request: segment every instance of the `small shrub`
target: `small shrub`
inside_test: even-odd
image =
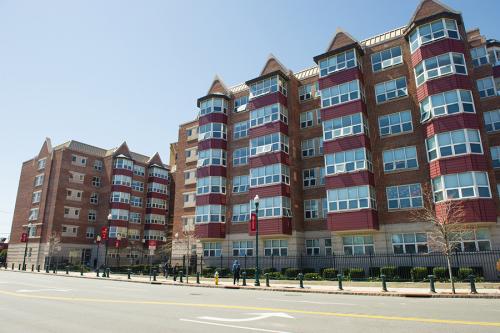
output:
[[[387,280],[394,280],[397,275],[397,268],[394,266],[385,266],[380,269],[380,273],[381,275],[385,275]]]
[[[350,279],[361,279],[365,278],[365,273],[363,268],[350,268],[349,271],[349,275]]]
[[[461,267],[463,268],[459,268],[458,273],[458,280],[463,281],[469,281],[469,275],[473,274],[473,269],[471,268],[465,267]]]
[[[398,266],[397,269],[395,280],[401,281],[404,280],[411,280],[411,269],[414,267],[410,266]]]
[[[282,279],[282,276],[280,272],[270,272],[268,273],[267,273],[269,277],[269,279],[274,280],[278,280]]]
[[[215,267],[204,267],[202,271],[202,276],[206,278],[210,278],[214,277],[215,269]]]
[[[301,272],[298,269],[294,268],[288,268],[285,270],[285,274],[286,278],[291,279],[296,279],[298,275]]]
[[[446,267],[434,267],[433,270],[433,275],[434,275],[436,280],[441,281],[446,281],[449,275],[448,270]]]
[[[278,271],[274,268],[267,268],[263,270],[263,273],[271,273],[276,272]]]
[[[334,268],[324,268],[322,274],[323,279],[337,279],[337,277],[338,271]]]
[[[228,268],[220,268],[222,269],[218,269],[219,273],[219,277],[228,277],[232,276],[232,273],[230,269]]]
[[[428,271],[427,267],[413,267],[411,270],[411,272],[412,280],[416,282],[422,281],[426,280],[428,275]]]
[[[313,268],[304,268],[300,271],[304,274],[310,273],[314,273],[317,271]]]
[[[291,267],[285,267],[281,268],[281,271],[280,271],[282,275],[286,275],[286,270],[287,270]]]
[[[244,270],[246,273],[246,277],[249,278],[254,278],[255,276],[255,270],[256,272],[255,268],[248,268],[245,270],[246,269],[242,269],[242,273]]]
[[[316,280],[314,281],[322,280],[321,275],[317,273],[307,273],[304,275],[304,279],[307,280]]]

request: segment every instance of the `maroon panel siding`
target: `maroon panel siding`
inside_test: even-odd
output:
[[[285,153],[280,151],[281,152],[274,152],[260,155],[256,156],[250,158],[250,168],[254,168],[263,166],[267,165],[271,165],[277,163],[288,165],[290,164],[289,155]]]
[[[199,122],[199,126],[204,125],[210,123],[222,123],[227,124],[228,118],[227,114],[221,113],[211,113],[206,115],[200,116],[198,122]]]
[[[196,204],[197,206],[208,205],[225,205],[226,203],[226,195],[224,194],[217,194],[213,193],[211,194],[197,195],[196,198]]]
[[[478,119],[476,114],[468,113],[462,113],[434,118],[430,121],[424,124],[424,129],[426,138],[429,138],[438,133],[448,132],[460,129],[468,128],[473,129],[479,129],[479,124]]]
[[[339,174],[340,175],[326,176],[325,181],[327,189],[340,188],[356,186],[365,185],[370,185],[374,186],[374,175],[369,171],[359,171],[359,172]]]
[[[468,76],[456,74],[454,74],[430,80],[421,85],[417,89],[417,98],[419,102],[420,102],[429,96],[451,90],[458,89],[472,90],[472,84],[470,79]]]
[[[148,176],[148,183],[152,183],[152,182],[161,184],[166,185],[170,184],[169,183],[168,179],[161,178],[157,177],[150,176],[149,178]]]
[[[219,176],[226,177],[227,172],[226,167],[220,166],[206,166],[197,169],[197,178],[199,178],[211,176]]]
[[[470,154],[471,155],[466,155],[441,159],[430,162],[429,166],[430,170],[431,179],[441,175],[451,174],[469,171],[487,171],[488,167],[486,158],[484,155],[480,155]]]
[[[350,231],[373,230],[378,230],[378,216],[377,212],[371,209],[366,209],[362,210],[349,212],[329,213],[327,219],[328,227],[330,231]]]
[[[120,209],[129,210],[130,208],[130,204],[126,203],[116,202],[110,202],[109,206],[111,210],[112,209]]]
[[[111,191],[114,192],[120,192],[131,193],[132,190],[131,187],[120,185],[112,185],[111,187]]]
[[[366,147],[366,148],[370,149],[370,139],[364,134],[358,134],[360,135],[343,137],[332,141],[324,141],[324,153],[329,154],[337,152],[349,150]]]
[[[249,195],[250,193],[250,198],[254,198],[257,193],[261,198],[265,197],[284,196],[290,196],[290,186],[286,184],[275,184],[273,185],[256,187],[252,188],[250,188]]]
[[[318,80],[319,84],[319,88],[320,90],[351,81],[358,79],[362,80],[362,73],[358,67],[357,67],[337,72],[331,74]]]
[[[497,223],[497,208],[494,199],[472,199],[470,200],[462,200],[461,203],[462,203],[465,215],[464,218],[464,222],[468,223],[473,222],[486,222]],[[438,203],[436,205],[436,214],[439,215],[442,210],[443,205]]]
[[[111,220],[110,222],[110,226],[125,227],[127,227],[128,223],[128,221],[116,220]],[[96,230],[96,232],[100,232],[100,228],[99,230]]]
[[[166,215],[168,210],[167,209],[153,208],[146,208],[146,212],[147,214],[151,214]]]
[[[259,229],[259,235],[292,235],[292,222],[290,217],[281,217],[283,218],[258,219]],[[248,223],[248,231],[249,235],[254,236],[256,232],[251,230],[251,225],[252,224]]]
[[[144,227],[145,230],[165,230],[165,225],[157,224],[145,224]]]
[[[216,139],[212,138],[214,139],[209,139],[201,141],[198,144],[198,149],[199,151],[209,149],[220,149],[227,150],[227,141],[222,139]]]
[[[500,77],[500,66],[493,66],[492,71],[493,69],[493,77],[496,78]]]
[[[287,99],[281,92],[276,92],[264,95],[252,99],[248,102],[247,106],[247,110],[249,111],[261,108],[265,106],[271,105],[277,103],[279,103],[286,107],[288,106]]]
[[[323,121],[357,113],[362,112],[366,113],[366,105],[363,100],[359,99],[354,101],[322,109],[321,110],[321,118]]]
[[[155,198],[164,200],[168,200],[168,195],[166,194],[155,192],[148,192],[147,194],[147,198]]]
[[[197,238],[202,239],[209,239],[220,238],[224,239],[225,237],[225,223],[206,223],[204,224],[196,224],[195,227],[195,233]]]
[[[466,53],[464,43],[462,40],[457,40],[445,38],[428,44],[423,45],[416,51],[412,54],[411,58],[413,67],[416,67],[422,60],[443,54],[443,53],[454,52],[465,54]]]
[[[131,177],[135,174],[134,173],[132,170],[124,169],[113,169],[113,175],[122,175]]]
[[[255,127],[249,129],[249,134],[250,138],[253,138],[262,136],[275,133],[280,132],[286,135],[288,135],[288,125],[280,121],[274,121],[274,122]]]

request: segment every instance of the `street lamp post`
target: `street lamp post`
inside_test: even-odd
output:
[[[26,262],[27,252],[29,240],[31,230],[32,226],[32,225],[31,221],[27,226],[27,234],[25,248],[23,262],[22,266],[22,270],[26,270]]]
[[[96,264],[96,271],[99,275],[99,252],[101,240],[101,236],[99,235],[97,235],[96,238],[97,247]]]
[[[117,251],[117,255],[118,267],[120,267],[120,251],[121,241],[122,237],[121,234],[117,234],[117,241],[116,245]]]
[[[257,194],[254,198],[255,210],[256,210],[255,215],[256,227],[255,225],[256,231],[256,235],[255,233],[256,241],[256,266],[255,277],[255,281],[254,285],[256,286],[260,286],[259,275],[259,238],[258,240],[259,234],[258,211],[259,205],[259,200],[260,200],[258,195]]]
[[[108,248],[109,242],[110,229],[110,225],[112,217],[112,216],[110,213],[107,218],[108,223],[107,236],[106,234],[105,245],[105,258],[104,269],[108,268],[107,267]]]

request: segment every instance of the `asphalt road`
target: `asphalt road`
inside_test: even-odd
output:
[[[303,332],[445,332],[500,332],[500,300],[482,299],[431,299],[338,295],[311,294],[156,285],[111,281],[103,279],[84,279],[6,271],[0,271],[0,332],[72,332],[137,332],[141,333],[168,332],[206,332],[210,330],[217,333],[236,332],[298,333]]]

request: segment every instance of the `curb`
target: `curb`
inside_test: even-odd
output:
[[[243,286],[221,285],[215,285],[203,283],[197,284],[196,283],[190,284],[167,281],[146,281],[110,278],[106,278],[94,276],[86,276],[59,274],[41,272],[2,270],[15,273],[32,274],[38,275],[55,276],[70,278],[90,279],[104,281],[112,281],[147,284],[158,285],[163,285],[181,287],[214,288],[237,290],[251,290],[264,291],[281,292],[304,293],[340,295],[373,296],[395,297],[416,298],[460,298],[483,299],[500,299],[500,294],[482,293],[484,294],[469,294],[461,293],[457,294],[441,293],[411,293],[393,292],[389,291],[385,292],[373,292],[341,290],[315,290],[306,288],[302,289],[298,288],[268,287]]]

